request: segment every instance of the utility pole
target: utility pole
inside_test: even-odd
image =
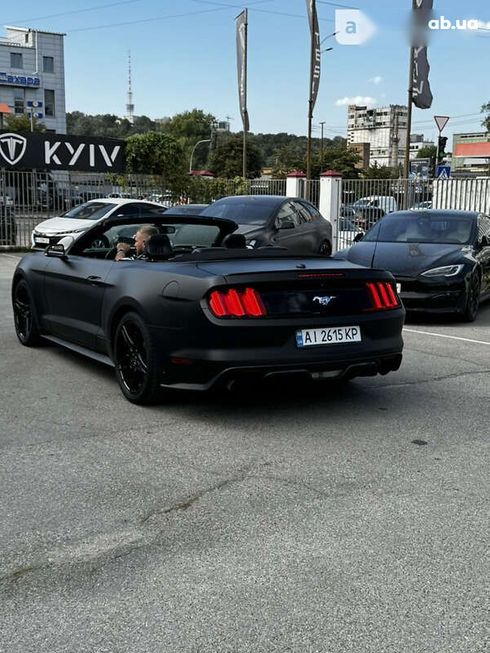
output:
[[[323,163],[324,145],[324,127],[325,121],[321,121],[320,123],[321,127],[321,138],[320,157],[320,166],[323,167]]]
[[[408,100],[407,125],[407,137],[405,146],[404,167],[404,178],[408,180],[409,172],[410,139],[412,116],[413,90],[414,62],[414,56],[415,48],[413,42],[412,43],[410,49],[409,71],[408,82],[408,95],[407,102]],[[412,0],[412,16],[417,7],[417,0]]]
[[[394,109],[393,121],[393,125],[391,137],[391,145],[390,168],[398,168],[398,160],[399,136],[399,128],[397,108],[396,105]]]

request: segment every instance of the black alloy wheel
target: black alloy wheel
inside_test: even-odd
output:
[[[15,287],[13,297],[13,308],[15,329],[17,337],[22,344],[30,347],[39,344],[40,336],[34,312],[34,308],[30,290],[25,280],[20,280]]]
[[[332,248],[330,243],[328,240],[324,240],[321,244],[319,250],[319,254],[322,256],[328,257],[330,256],[332,252]]]
[[[466,297],[465,306],[462,312],[463,321],[470,322],[474,322],[478,314],[480,299],[480,295],[481,281],[478,273],[474,272],[471,277],[466,293]]]
[[[156,402],[160,395],[160,371],[158,363],[157,348],[146,325],[141,317],[136,312],[130,312],[123,316],[116,329],[113,342],[113,356],[116,372],[116,378],[125,397],[134,404],[150,404]]]

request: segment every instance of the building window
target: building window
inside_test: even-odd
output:
[[[55,90],[45,89],[44,92],[44,103],[45,113],[46,117],[55,117]]]
[[[23,114],[25,110],[25,93],[24,89],[15,89],[14,96],[14,114]]]
[[[43,72],[46,73],[54,73],[54,58],[51,56],[43,56]]]
[[[11,51],[10,56],[10,64],[11,68],[23,69],[23,57],[22,53],[12,53]]]

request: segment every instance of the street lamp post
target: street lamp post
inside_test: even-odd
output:
[[[196,149],[199,145],[203,143],[207,143],[211,142],[211,139],[205,139],[198,141],[194,146],[190,155],[189,170],[189,174],[192,174],[192,162],[194,153]]]

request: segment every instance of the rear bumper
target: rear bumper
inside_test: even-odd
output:
[[[296,330],[303,328],[322,326],[317,324],[303,324],[283,326],[269,324],[262,329],[253,329],[247,333],[248,328],[213,330],[206,347],[204,343],[206,334],[202,332],[200,346],[189,346],[188,333],[185,345],[174,331],[172,335],[166,330],[154,328],[154,336],[161,341],[165,349],[162,359],[161,385],[165,387],[200,390],[206,390],[214,386],[227,385],[241,378],[246,378],[252,381],[286,375],[315,379],[385,374],[400,367],[403,342],[401,333],[405,314],[403,309],[388,312],[374,321],[371,316],[345,319],[344,325],[359,324],[362,336],[361,342],[301,347],[296,345]]]
[[[161,387],[189,390],[198,390],[202,391],[217,387],[230,387],[239,381],[244,381],[252,386],[260,381],[287,378],[298,384],[305,380],[348,379],[360,376],[374,376],[378,374],[386,374],[399,368],[402,360],[402,352],[394,354],[357,360],[354,362],[349,360],[299,364],[292,364],[244,365],[220,368],[216,365],[201,362],[196,364],[191,375],[186,375],[188,379],[174,376],[173,380],[164,378],[161,383]]]

